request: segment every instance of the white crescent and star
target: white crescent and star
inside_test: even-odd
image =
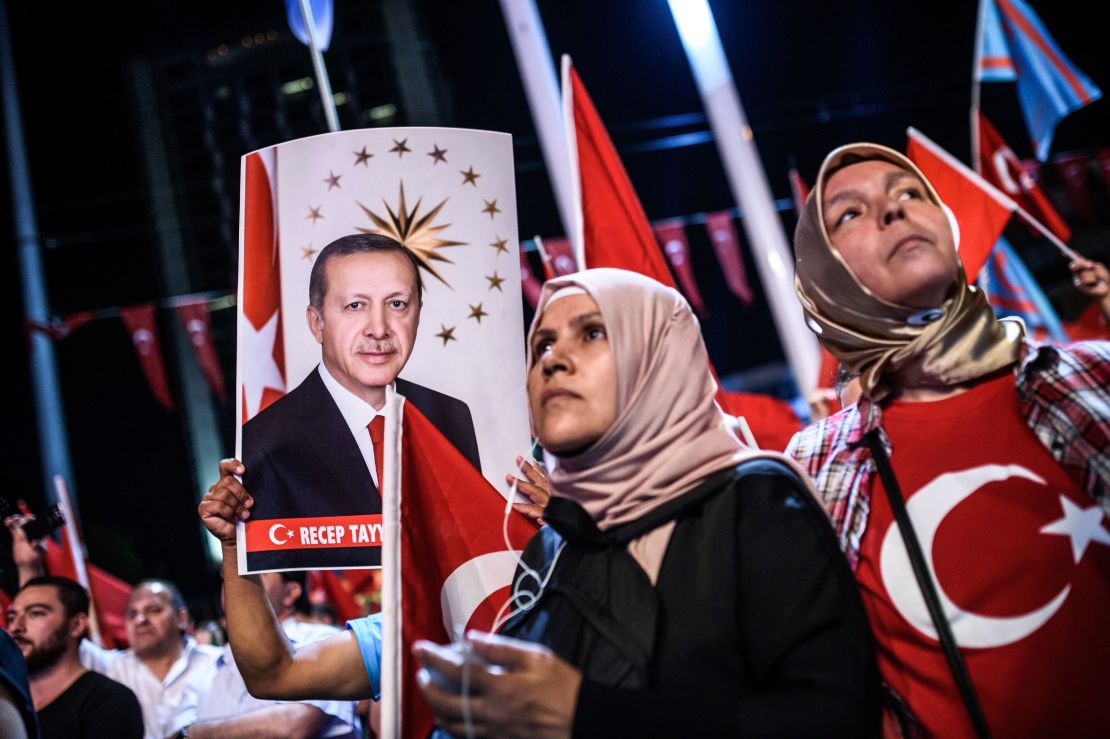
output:
[[[972,648],[992,648],[1014,643],[1030,635],[1050,620],[1065,602],[1071,590],[1070,583],[1038,608],[1021,615],[1009,617],[992,617],[962,609],[952,601],[937,578],[932,559],[933,542],[938,528],[948,513],[986,484],[1016,477],[1046,485],[1044,479],[1021,466],[992,464],[940,475],[909,497],[906,508],[918,538],[945,614],[959,645]],[[883,539],[880,552],[881,578],[894,606],[906,621],[924,635],[936,640],[937,635],[916,582],[898,526],[892,522]],[[1085,509],[1061,495],[1059,499],[1065,516],[1042,527],[1040,533],[1070,537],[1074,562],[1079,562],[1092,541],[1110,546],[1110,533],[1101,525],[1103,512],[1097,504]]]
[[[445,581],[441,589],[441,607],[446,630],[449,635],[456,633],[456,627],[465,628],[476,610],[490,594],[510,585],[519,560],[520,552],[511,550],[503,550],[480,555],[467,561],[454,570]]]
[[[284,392],[285,388],[285,380],[273,356],[275,341],[278,340],[277,329],[280,310],[275,310],[260,329],[255,330],[250,320],[243,321],[243,356],[250,357],[251,361],[245,363],[243,387],[246,399],[247,421],[257,414],[265,389],[269,388]]]
[[[283,524],[281,522],[273,525],[269,528],[268,534],[270,541],[275,545],[281,546],[287,543],[294,535],[293,531]],[[280,539],[278,537],[278,531],[284,529],[285,533],[284,538]]]

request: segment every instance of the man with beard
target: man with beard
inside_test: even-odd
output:
[[[29,672],[31,695],[38,716],[43,737],[99,737],[139,738],[143,732],[141,708],[133,692],[121,684],[98,673],[86,670],[79,659],[80,645],[88,626],[89,597],[83,587],[71,580],[57,577],[40,577],[27,582],[16,596],[7,612],[9,631],[22,652]]]
[[[382,512],[378,483],[386,388],[391,385],[425,416],[476,469],[481,469],[471,412],[464,402],[398,377],[414,349],[422,302],[422,282],[417,259],[397,241],[381,235],[359,234],[341,237],[321,250],[312,268],[306,317],[309,329],[321,347],[322,362],[301,384],[250,420],[243,428],[243,483],[255,498],[254,520],[372,515]],[[248,567],[253,571],[381,564],[377,548],[296,549],[291,547],[247,554]],[[285,530],[276,525],[269,537],[278,544]]]

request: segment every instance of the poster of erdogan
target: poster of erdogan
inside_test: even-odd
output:
[[[237,379],[239,399],[237,452],[245,467],[242,483],[255,500],[249,519],[239,526],[240,572],[381,567],[383,537],[391,524],[383,518],[383,489],[399,490],[402,514],[436,532],[467,527],[467,518],[481,517],[480,531],[496,526],[497,534],[467,534],[467,549],[505,550],[502,516],[514,457],[528,450],[523,331],[511,137],[501,133],[439,128],[353,130],[291,141],[247,154],[242,159]],[[412,537],[433,538],[434,558],[443,555],[437,533]]]

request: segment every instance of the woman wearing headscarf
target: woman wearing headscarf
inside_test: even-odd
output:
[[[863,393],[858,403],[800,432],[787,450],[810,474],[859,583],[874,632],[883,680],[894,695],[902,730],[936,736],[1080,736],[1105,734],[1110,725],[1105,706],[1106,665],[1110,663],[1110,533],[1105,522],[1110,484],[1110,345],[1100,342],[1045,346],[1029,345],[1019,320],[997,320],[982,291],[968,284],[957,254],[954,221],[923,174],[901,153],[873,144],[855,144],[832,151],[822,166],[796,230],[796,289],[809,325],[826,349],[858,379]]]
[[[827,522],[795,466],[780,454],[752,451],[738,442],[713,398],[716,391],[697,321],[679,293],[639,274],[601,268],[547,282],[530,332],[528,391],[533,428],[545,451],[552,497],[543,515],[548,523],[527,546],[512,590],[513,613],[498,636],[472,634],[464,650],[419,643],[416,650],[426,669],[421,685],[441,724],[451,733],[499,736],[866,736],[879,730],[878,690],[867,626],[858,595]]]

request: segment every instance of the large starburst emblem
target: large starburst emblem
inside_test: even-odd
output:
[[[379,216],[360,202],[355,201],[377,228],[356,227],[359,232],[388,236],[398,241],[414,255],[422,268],[449,287],[451,286],[436,269],[433,262],[454,263],[438,251],[448,247],[466,245],[466,243],[438,238],[440,233],[450,227],[450,223],[439,225],[432,223],[447,202],[448,197],[425,214],[420,214],[422,198],[418,199],[410,212],[407,206],[403,183],[401,181],[399,199],[396,210],[382,198],[387,217]]]

